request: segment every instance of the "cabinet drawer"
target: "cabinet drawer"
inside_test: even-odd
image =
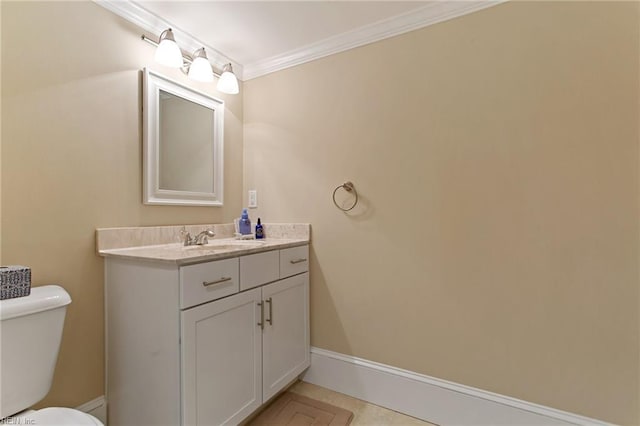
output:
[[[223,297],[239,292],[239,262],[237,258],[210,262],[180,267],[180,308],[183,309]]]
[[[267,252],[244,256],[240,258],[240,288],[242,291],[270,282],[275,281],[279,279],[279,251],[276,250]]]
[[[309,263],[308,261],[309,257],[308,245],[280,250],[280,278],[283,278],[308,271]]]

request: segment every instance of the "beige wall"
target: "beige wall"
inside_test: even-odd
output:
[[[500,5],[477,13],[246,82],[244,94],[244,187],[258,189],[260,206],[251,219],[313,223],[312,284],[312,345],[349,354],[577,413],[619,423],[639,424],[638,211],[639,23],[637,2],[613,3],[518,2]],[[345,215],[333,206],[330,193],[345,180],[353,180],[362,200],[353,212]]]
[[[212,90],[212,85],[190,83],[181,73],[153,64],[153,47],[140,40],[141,30],[92,2],[2,2],[2,263],[31,265],[34,285],[58,283],[68,290],[73,300],[67,314],[61,351],[51,392],[41,404],[75,406],[104,394],[103,295],[103,261],[95,254],[94,232],[97,227],[162,224],[230,222],[241,209],[243,136],[241,96],[224,96]],[[151,66],[161,73],[225,100],[225,204],[224,208],[149,206],[142,205],[141,108],[141,68]]]
[[[639,58],[638,3],[523,3],[505,5],[247,82],[244,89],[244,189],[258,188],[260,208],[251,215],[267,221],[308,221],[313,224],[312,335],[314,345],[618,423],[640,423],[638,400],[640,318],[638,314],[638,172]],[[141,202],[140,69],[147,65],[205,92],[210,86],[189,83],[182,75],[152,64],[153,48],[139,40],[140,30],[93,3],[15,3],[1,2],[2,67],[1,250],[3,264],[22,263],[33,267],[34,284],[60,283],[72,294],[53,390],[43,404],[77,405],[103,394],[103,261],[93,253],[96,227],[231,221],[241,207],[243,168],[243,98],[212,93],[228,102],[225,114],[225,208],[144,206]],[[334,186],[352,179],[362,198],[352,215],[341,214],[330,201]]]

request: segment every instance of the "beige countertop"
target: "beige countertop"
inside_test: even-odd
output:
[[[116,258],[176,265],[184,265],[234,257],[290,247],[305,245],[310,243],[310,224],[285,223],[281,224],[264,224],[266,238],[258,240],[240,240],[233,237],[234,224],[210,224],[112,228],[101,228],[96,230],[96,248],[99,255],[108,258]],[[210,238],[207,245],[184,246],[180,241],[184,239],[183,233],[188,232],[195,235],[207,229],[215,232],[216,238]]]
[[[99,250],[99,254],[106,257],[166,263],[178,265],[184,265],[234,257],[285,248],[309,244],[309,238],[267,238],[263,240],[237,240],[233,238],[224,238],[220,239],[212,239],[205,245],[184,246],[183,244],[177,243]]]

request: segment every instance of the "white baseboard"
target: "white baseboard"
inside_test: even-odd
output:
[[[453,425],[568,425],[610,425],[605,422],[478,389],[351,356],[317,348],[312,348],[311,366],[302,378],[306,382],[314,384],[442,426]]]
[[[106,419],[107,415],[106,406],[106,400],[104,396],[101,396],[95,399],[76,407],[77,410],[85,412],[92,415],[101,421],[105,425],[107,424]]]

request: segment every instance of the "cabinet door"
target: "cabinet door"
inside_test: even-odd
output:
[[[261,292],[259,288],[183,311],[181,315],[182,339],[181,359],[182,377],[182,422],[183,426],[206,425],[237,424],[261,405],[262,401],[261,389],[262,377],[261,352],[261,327],[257,324],[261,321],[260,310]]]
[[[265,327],[263,333],[263,400],[266,401],[274,395],[295,378],[310,365],[309,310],[309,283],[308,272],[262,287],[263,299],[265,303]]]

